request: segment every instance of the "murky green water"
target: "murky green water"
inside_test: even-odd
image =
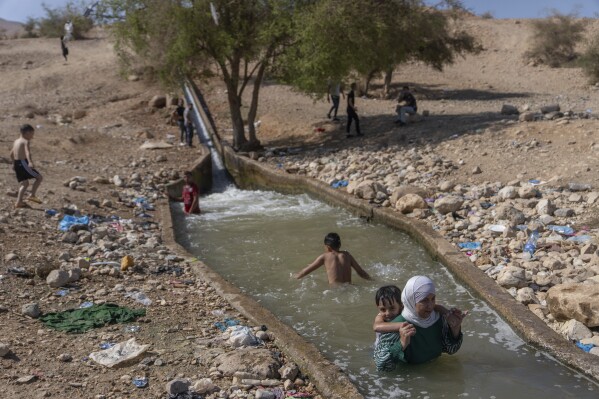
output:
[[[369,224],[342,210],[325,205],[306,196],[289,196],[272,192],[246,191],[231,188],[223,192],[201,198],[202,215],[184,218],[179,204],[172,205],[177,224],[179,241],[198,257],[263,305],[317,346],[326,357],[343,368],[366,398],[452,398],[459,397],[482,398],[598,398],[599,390],[596,385],[522,342],[505,323],[482,301],[474,297],[462,286],[456,283],[442,265],[432,261],[425,251],[406,235],[384,226]],[[404,366],[391,373],[377,373],[372,360],[374,334],[371,328],[376,312],[374,294],[379,286],[392,283],[402,288],[408,278],[416,274],[428,275],[436,282],[438,303],[472,311],[463,325],[465,336],[461,350],[454,356],[445,355],[428,364]],[[343,249],[349,250],[363,267],[377,279],[373,282],[365,281],[354,275],[354,285],[330,289],[323,269],[319,270],[299,281],[291,277],[323,252],[323,237],[333,230],[341,235]]]

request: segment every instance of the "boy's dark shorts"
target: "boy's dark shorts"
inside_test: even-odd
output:
[[[22,181],[30,179],[35,179],[41,177],[41,175],[38,171],[33,168],[29,167],[28,160],[14,160],[14,168],[18,182],[22,182]]]

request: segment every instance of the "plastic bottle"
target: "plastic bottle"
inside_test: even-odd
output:
[[[534,230],[530,235],[524,247],[524,251],[525,253],[529,253],[531,257],[533,257],[536,250],[538,238],[539,238],[539,234],[537,230]]]

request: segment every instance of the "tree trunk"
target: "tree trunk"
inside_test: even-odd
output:
[[[238,150],[246,145],[247,141],[245,135],[243,119],[241,111],[241,99],[236,93],[236,87],[230,87],[227,83],[229,110],[230,110],[233,132],[233,149]]]
[[[247,121],[248,125],[249,137],[249,141],[248,146],[253,149],[257,149],[261,148],[260,142],[257,138],[255,126],[254,124],[257,113],[258,103],[259,97],[259,93],[264,76],[265,71],[267,66],[267,60],[263,61],[258,70],[254,81],[253,88],[252,97],[249,111]]]
[[[384,86],[383,94],[384,98],[388,99],[390,94],[390,88],[392,81],[394,67],[390,67],[385,71]]]

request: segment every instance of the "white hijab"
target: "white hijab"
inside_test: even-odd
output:
[[[424,276],[414,276],[408,280],[403,291],[402,290],[401,298],[404,308],[401,315],[409,322],[415,325],[423,328],[427,328],[433,325],[440,317],[438,313],[434,311],[425,319],[418,316],[416,309],[416,304],[424,299],[431,294],[435,294],[435,286],[432,280]]]

